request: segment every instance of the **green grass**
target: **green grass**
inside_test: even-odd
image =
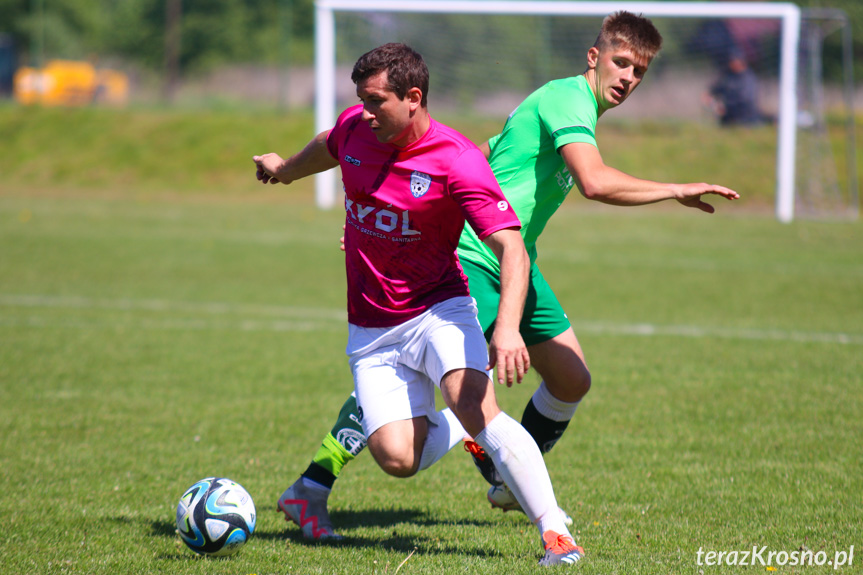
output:
[[[251,156],[269,151],[290,154],[308,141],[313,134],[313,116],[309,110],[296,110],[290,114],[269,108],[221,108],[202,104],[198,110],[149,108],[115,109],[96,108],[60,109],[18,106],[0,103],[0,175],[0,190],[24,189],[56,192],[60,190],[148,198],[198,195],[223,196],[254,193],[255,198],[272,199],[273,194],[264,195],[251,177]],[[729,129],[702,122],[623,122],[611,116],[599,123],[597,137],[606,163],[633,175],[665,182],[709,181],[735,189],[742,195],[737,208],[760,213],[771,212],[775,196],[776,129],[771,127]],[[501,131],[503,118],[453,117],[444,115],[440,117],[478,143]],[[836,165],[825,168],[834,171],[843,194],[848,194],[843,118],[830,118],[829,127]],[[801,154],[811,152],[813,133],[800,132]],[[863,116],[857,124],[857,141],[863,141]],[[857,147],[857,164],[863,167],[863,146]],[[814,208],[826,209],[831,201],[821,200]],[[299,189],[311,190],[310,181],[298,185]]]
[[[385,477],[366,453],[346,468],[331,498],[332,516],[348,541],[339,546],[309,544],[273,510],[275,499],[305,468],[352,384],[344,353],[344,274],[337,242],[343,215],[314,209],[307,189],[245,187],[230,168],[207,163],[207,153],[190,151],[192,171],[223,170],[228,183],[212,194],[148,194],[147,189],[172,189],[157,173],[134,193],[122,188],[39,192],[7,180],[0,196],[0,462],[0,569],[3,573],[174,574],[392,573],[412,553],[399,573],[535,573],[539,550],[537,535],[523,515],[494,513],[483,500],[486,487],[465,453],[453,453],[415,479]],[[675,207],[597,210],[576,197],[552,220],[539,248],[544,272],[571,316],[594,376],[594,386],[565,437],[546,459],[560,503],[575,517],[574,533],[589,555],[571,571],[588,574],[762,573],[766,567],[697,566],[696,552],[766,547],[773,551],[856,551],[854,565],[838,572],[860,572],[863,561],[863,296],[863,229],[859,224],[798,222],[784,226],[724,202],[713,217]],[[179,542],[173,525],[176,502],[186,487],[206,475],[226,475],[247,487],[261,514],[255,536],[237,556],[223,560],[199,559]],[[518,417],[536,382],[533,375],[525,385],[498,393],[501,406]],[[785,567],[777,573],[829,573],[833,567]],[[237,137],[257,149],[259,143],[237,122]],[[83,150],[81,165],[99,164],[96,151]],[[85,186],[89,176],[69,167],[73,183]],[[51,187],[52,178],[33,172],[38,188]],[[117,174],[145,173],[120,164]]]
[[[414,480],[387,478],[366,454],[346,468],[330,500],[334,519],[349,540],[342,546],[308,544],[272,510],[275,498],[303,471],[351,386],[344,349],[344,274],[338,242],[343,215],[313,208],[310,180],[283,189],[254,183],[250,155],[271,150],[290,153],[311,137],[311,114],[284,115],[271,110],[54,110],[0,105],[0,377],[0,573],[393,573],[409,555],[400,573],[535,573],[539,549],[534,531],[522,515],[493,513],[484,501],[485,485],[465,455],[453,454]],[[598,133],[606,162],[625,171],[660,180],[704,180],[723,183],[745,194],[739,203],[716,202],[719,214],[708,216],[675,206],[602,210],[575,196],[552,221],[539,247],[544,272],[571,316],[594,376],[594,387],[558,448],[546,458],[560,503],[574,515],[576,537],[589,554],[574,570],[585,573],[756,573],[766,568],[698,566],[696,552],[767,547],[775,552],[805,548],[832,554],[861,544],[863,356],[863,233],[858,223],[776,223],[768,216],[773,199],[773,130],[720,130],[704,125],[627,126],[610,122]],[[261,512],[257,533],[237,557],[217,561],[196,558],[176,537],[172,518],[178,497],[192,482],[207,475],[227,475],[249,489]],[[518,417],[537,381],[533,374],[525,385],[498,393],[501,406]],[[499,129],[498,120],[443,118],[479,142]],[[827,573],[832,567],[778,567],[781,573]],[[844,572],[860,572],[861,550]]]
[[[121,193],[158,194],[187,194],[191,192],[217,194],[249,188],[253,154],[279,150],[311,137],[313,122],[310,112],[287,117],[272,110],[225,111],[206,109],[194,112],[159,109],[116,110],[100,108],[57,109],[0,105],[0,130],[4,135],[2,146],[5,153],[0,156],[0,173],[4,173],[4,185],[24,184],[30,189],[110,189]]]

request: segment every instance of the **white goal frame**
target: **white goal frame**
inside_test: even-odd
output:
[[[369,12],[434,13],[562,16],[604,16],[619,10],[641,13],[648,17],[741,18],[777,19],[781,21],[781,31],[775,213],[779,222],[788,223],[794,219],[794,204],[797,102],[796,88],[801,9],[791,3],[745,2],[663,2],[627,1],[618,2],[600,1],[547,1],[504,0],[494,1],[464,0],[315,0],[315,125],[317,134],[331,128],[336,120],[336,47],[335,12]],[[316,204],[322,208],[333,208],[336,198],[335,171],[330,170],[316,175]]]

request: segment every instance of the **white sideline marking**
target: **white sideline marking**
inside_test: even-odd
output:
[[[162,329],[265,331],[288,332],[341,328],[346,321],[346,312],[339,310],[324,308],[308,308],[215,302],[193,302],[158,300],[105,299],[65,296],[22,295],[0,294],[0,306],[13,307],[48,308],[94,310],[102,309],[113,310],[196,313],[206,316],[262,316],[281,319],[264,320],[260,319],[168,319],[136,318],[127,322],[91,320],[68,320],[54,317],[0,318],[0,325],[27,325],[37,327],[56,326],[78,328],[105,326]],[[702,326],[610,323],[571,319],[576,334],[645,336],[663,336],[698,338],[712,337],[761,341],[788,341],[804,343],[827,343],[849,345],[863,345],[863,334],[820,332],[772,329],[734,328]]]
[[[666,336],[689,337],[693,338],[716,337],[727,339],[735,339],[773,341],[788,341],[808,343],[832,343],[856,345],[863,345],[863,334],[856,334],[821,332],[807,332],[791,330],[711,327],[703,326],[686,326],[643,324],[620,324],[589,322],[580,322],[576,320],[572,322],[576,333],[587,333],[602,335]]]
[[[551,260],[580,265],[596,265],[615,268],[652,270],[663,269],[690,271],[725,272],[755,272],[791,276],[852,278],[863,278],[863,265],[853,265],[846,262],[836,262],[778,263],[755,261],[722,262],[691,257],[631,257],[599,253],[590,249],[575,252],[560,250],[553,248],[543,248],[542,255],[544,261]]]
[[[104,319],[86,320],[71,320],[33,316],[17,319],[0,317],[0,326],[21,326],[47,328],[93,329],[116,329],[133,330],[138,329],[201,331],[279,332],[317,332],[339,330],[344,330],[331,322],[299,321],[258,321],[240,320],[235,322],[207,320],[175,320],[171,319],[161,320],[139,319],[131,321],[120,321]]]

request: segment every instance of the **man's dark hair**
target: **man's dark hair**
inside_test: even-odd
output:
[[[662,37],[651,21],[643,16],[624,11],[619,11],[608,16],[604,20],[599,34],[594,45],[601,50],[607,48],[618,48],[622,46],[628,47],[637,55],[651,61],[662,47]]]
[[[361,56],[354,65],[351,77],[352,81],[356,84],[382,72],[387,71],[387,87],[401,99],[405,98],[410,89],[417,88],[421,90],[422,94],[421,107],[427,107],[427,98],[429,83],[429,74],[428,69],[421,55],[405,44],[397,43],[389,43],[378,47]]]

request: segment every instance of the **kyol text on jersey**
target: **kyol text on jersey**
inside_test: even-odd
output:
[[[372,205],[365,205],[346,198],[345,203],[347,215],[347,222],[363,233],[369,235],[381,238],[387,238],[397,242],[407,242],[418,241],[421,235],[420,231],[411,228],[411,224],[409,210],[396,209],[391,203],[385,207],[380,207]]]

